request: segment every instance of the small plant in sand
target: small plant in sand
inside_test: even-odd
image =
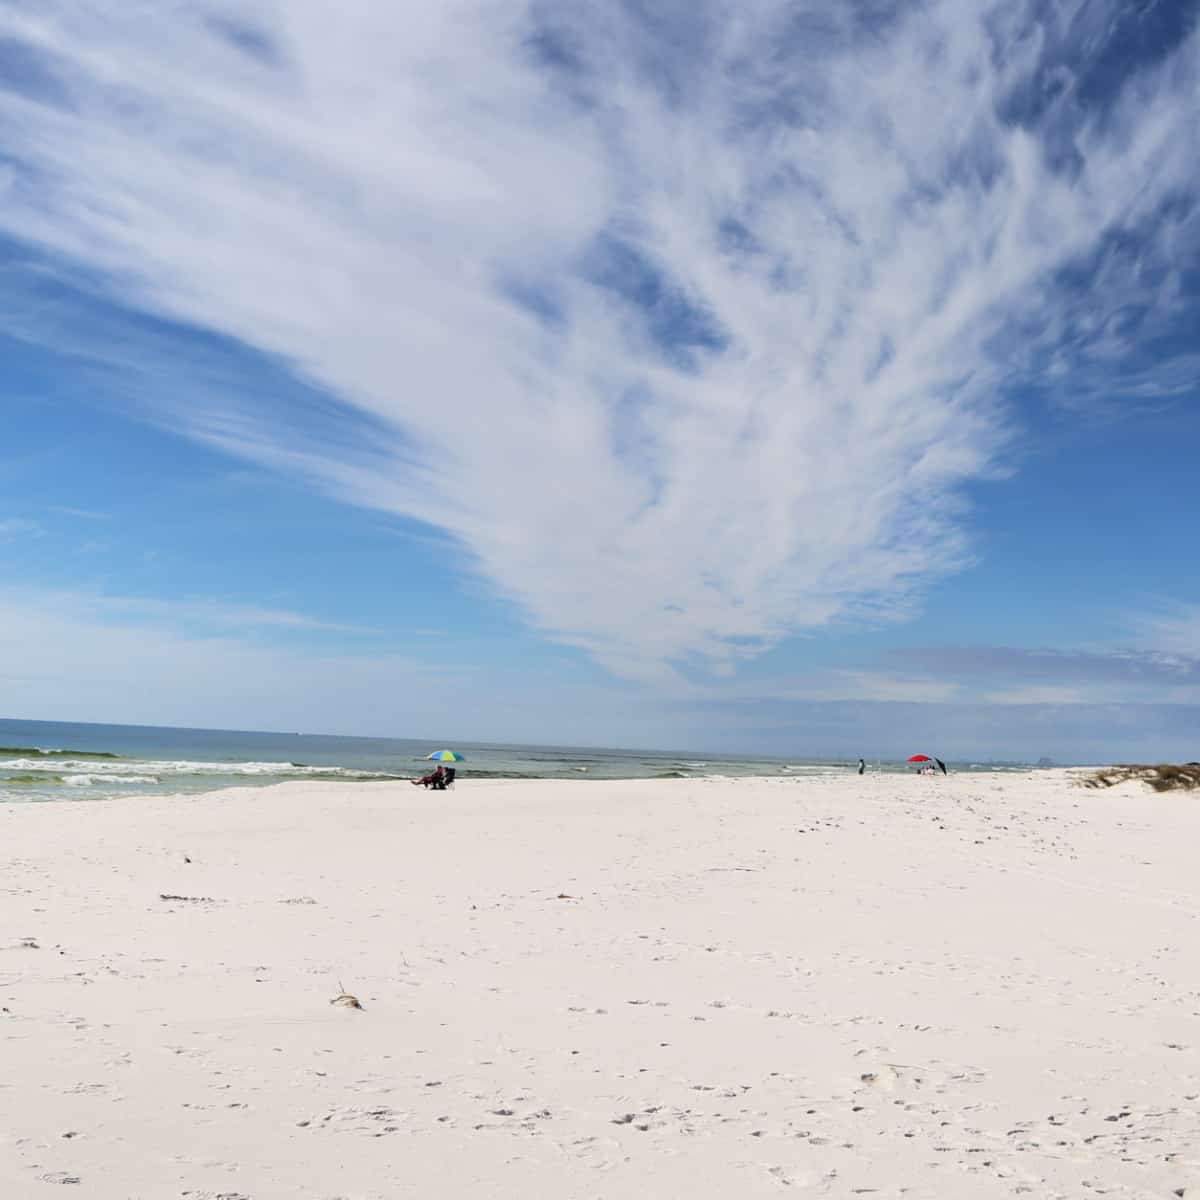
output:
[[[1160,764],[1154,765],[1132,764],[1120,764],[1097,771],[1082,781],[1083,786],[1093,788],[1106,788],[1132,780],[1145,782],[1157,792],[1200,789],[1200,762],[1189,762],[1184,764]]]
[[[329,1002],[331,1005],[344,1007],[355,1009],[361,1011],[365,1011],[362,1005],[356,996],[346,991],[341,981],[339,981],[339,986],[340,994]]]

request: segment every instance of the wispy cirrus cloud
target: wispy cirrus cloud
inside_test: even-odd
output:
[[[1004,689],[984,694],[984,699],[988,704],[1034,706],[1080,705],[1088,703],[1089,698],[1086,692],[1079,688],[1049,685],[1036,685]]]
[[[1200,672],[1200,603],[1161,601],[1156,605],[1128,619],[1133,632],[1145,644],[1152,645],[1164,653],[1192,660]]]
[[[337,649],[321,638],[296,654],[294,633],[305,635],[310,622],[278,630],[257,611],[206,605],[156,605],[131,597],[0,586],[0,712],[2,716],[116,723],[295,730],[387,737],[428,737],[434,745],[449,739],[517,740],[539,726],[541,736],[577,746],[587,740],[627,745],[654,742],[653,721],[662,699],[637,695],[631,684],[589,685],[574,675],[564,680],[531,663],[527,673],[535,683],[524,703],[514,705],[512,679],[494,677],[478,664],[449,661],[438,630],[407,630],[401,650],[383,640],[348,639]],[[691,719],[675,723],[693,735]]]
[[[124,595],[96,591],[62,590],[8,586],[0,589],[0,601],[15,609],[23,605],[31,611],[69,615],[74,621],[133,623],[146,628],[168,627],[172,629],[215,630],[243,635],[256,631],[314,631],[336,633],[373,634],[379,632],[365,627],[329,621],[288,609],[206,600],[165,600],[151,597]]]
[[[918,680],[937,681],[956,687],[963,698],[1007,705],[1127,704],[1200,704],[1200,656],[1190,638],[1184,605],[1173,612],[1175,622],[1154,628],[1146,619],[1134,645],[1121,648],[1058,649],[1003,646],[931,646],[894,649],[882,655],[882,663],[900,671],[905,668]]]
[[[532,721],[546,740],[568,744],[661,745],[749,753],[900,757],[921,749],[960,759],[998,757],[1028,761],[1045,754],[1076,761],[1189,758],[1196,733],[1195,706],[1163,689],[1139,693],[1138,702],[1094,700],[1091,689],[1022,684],[1015,678],[988,697],[963,686],[951,674],[939,679],[935,661],[924,671],[831,671],[806,681],[777,682],[753,690],[748,683],[667,701],[631,684],[588,685],[573,671],[563,675],[530,666],[534,685],[520,704],[512,704],[513,683],[474,666],[446,662],[439,646],[408,642],[405,653],[355,640],[337,653],[312,647],[300,655],[252,621],[199,618],[189,606],[149,608],[135,599],[0,587],[0,691],[6,716],[157,724],[302,730],[432,738],[528,739]],[[328,696],[337,696],[336,714],[324,705]]]
[[[299,614],[210,605],[157,605],[134,598],[0,586],[0,691],[3,716],[44,716],[48,719],[94,720],[99,711],[111,722],[218,726],[235,722],[242,728],[333,728],[348,733],[363,731],[387,734],[389,717],[415,733],[432,733],[438,722],[446,723],[455,670],[435,661],[376,647],[338,652],[320,648],[301,655],[263,635],[284,626],[283,633],[321,627]],[[320,711],[320,697],[338,695],[338,715]]]
[[[109,513],[95,510],[56,505],[51,507],[50,511],[60,515],[86,521],[107,521],[111,518]]]
[[[42,532],[42,527],[38,522],[23,518],[13,518],[0,518],[0,541],[8,540],[14,538],[24,536],[36,536]]]
[[[1088,649],[1062,649],[992,646],[937,646],[897,649],[886,653],[887,660],[912,666],[921,665],[944,676],[962,679],[1018,679],[1028,682],[1187,682],[1200,684],[1200,656],[1179,654],[1162,643],[1143,643],[1140,648]]]
[[[209,626],[241,630],[267,629],[364,634],[371,634],[379,632],[366,627],[324,620],[291,610],[241,604],[226,604],[209,601],[168,601],[138,597],[107,597],[93,597],[98,607],[114,615],[129,616],[150,620],[167,618],[173,622],[190,621]]]
[[[1013,430],[1004,391],[1029,380],[1086,379],[1150,334],[1165,339],[1179,320],[1180,266],[1198,248],[1193,137],[1200,38],[1180,27],[1120,58],[1129,16],[1118,4],[931,3],[900,11],[760,0],[736,7],[492,3],[343,3],[336,19],[316,0],[202,0],[171,6],[10,0],[0,5],[0,39],[16,67],[0,92],[0,227],[120,302],[229,336],[279,359],[330,397],[300,410],[259,397],[154,393],[153,418],[232,452],[311,477],[347,500],[425,521],[460,541],[483,576],[551,637],[584,648],[618,673],[656,676],[701,664],[725,667],[792,632],[844,619],[886,620],[907,614],[921,585],[969,560],[962,485],[1000,470]],[[1193,360],[1161,346],[1153,362],[1123,362],[1128,394],[1176,394]]]

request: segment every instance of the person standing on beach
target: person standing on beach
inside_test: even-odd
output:
[[[861,756],[858,762],[857,772],[861,777],[865,772],[865,760]]]

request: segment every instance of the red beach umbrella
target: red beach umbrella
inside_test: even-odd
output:
[[[932,761],[930,757],[924,754],[915,754],[917,755],[910,756],[907,761],[911,763],[924,762],[928,762]]]

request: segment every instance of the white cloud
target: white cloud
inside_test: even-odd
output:
[[[240,635],[258,630],[311,631],[369,634],[378,632],[364,627],[327,621],[290,610],[209,600],[168,600],[148,597],[119,595],[102,592],[9,586],[0,590],[0,599],[7,603],[10,616],[18,612],[72,614],[87,613],[89,620],[139,624],[146,627],[194,628],[231,631]]]
[[[14,0],[0,9],[0,34],[30,48],[45,69],[25,90],[0,90],[0,135],[9,158],[0,228],[90,270],[89,283],[140,307],[230,335],[281,358],[337,396],[344,409],[282,414],[270,399],[179,403],[166,386],[152,400],[152,418],[242,455],[309,476],[348,500],[423,520],[460,540],[491,585],[518,602],[537,627],[625,674],[653,676],[701,662],[722,668],[797,629],[905,615],[917,586],[967,560],[959,486],[995,470],[1009,434],[996,390],[1028,369],[1061,370],[1115,351],[1129,271],[1120,259],[1088,289],[1065,290],[1054,272],[1101,250],[1109,234],[1137,232],[1142,308],[1171,293],[1153,270],[1194,243],[1185,219],[1161,216],[1164,200],[1193,194],[1197,35],[1100,118],[1081,116],[1065,60],[1038,124],[1002,124],[996,109],[1047,85],[1038,58],[1076,12],[1069,4],[1035,21],[1040,6],[935,3],[855,38],[850,7],[773,3],[693,6],[653,29],[622,6],[519,4],[343,1],[336,14],[315,0],[198,0],[186,6]]]
[[[1128,624],[1140,642],[1164,654],[1179,656],[1186,661],[1190,659],[1193,669],[1200,665],[1200,604],[1164,601],[1153,608],[1129,619]]]
[[[874,701],[893,701],[911,703],[947,702],[954,699],[963,689],[960,682],[933,677],[912,675],[900,676],[881,673],[860,671],[840,671],[835,673],[846,682],[838,698],[859,698]]]
[[[88,521],[106,521],[110,519],[110,514],[100,511],[57,505],[51,507],[51,511],[61,515]]]
[[[42,532],[40,524],[31,520],[20,518],[2,518],[0,522],[0,541],[27,535],[36,535]]]
[[[1072,687],[1045,685],[1033,685],[1022,687],[1012,688],[990,693],[983,697],[984,702],[1001,705],[1071,705],[1088,703],[1092,698],[1081,689]]]
[[[122,597],[74,594],[34,589],[0,588],[0,687],[5,715],[135,723],[312,729],[317,722],[338,731],[388,733],[391,714],[419,733],[428,728],[412,722],[421,715],[420,698],[434,688],[450,694],[460,673],[455,668],[392,652],[332,653],[266,643],[252,636],[260,626],[320,627],[299,615],[214,605],[169,605]],[[338,696],[337,715],[330,715],[328,697]],[[441,712],[447,696],[440,693],[432,711]]]
[[[87,598],[96,610],[116,616],[150,620],[168,620],[175,623],[190,622],[206,626],[246,631],[257,629],[302,630],[363,634],[378,632],[369,628],[324,620],[290,610],[269,608],[256,605],[234,604],[209,601],[172,601],[141,597],[92,596]]]
[[[1196,631],[1187,624],[1191,613],[1187,605],[1162,606],[1158,618],[1144,617],[1124,622],[1126,630],[1138,628],[1137,647],[1101,647],[1062,649],[958,645],[895,649],[884,653],[883,662],[908,665],[903,677],[916,686],[923,680],[953,685],[956,690],[942,698],[934,694],[920,698],[932,700],[954,698],[966,702],[1005,705],[1200,704],[1200,655],[1186,649],[1188,638]]]
[[[476,738],[575,745],[656,745],[705,752],[901,757],[923,747],[952,759],[993,756],[1036,760],[1042,754],[1078,761],[1181,759],[1194,756],[1196,689],[1160,687],[1105,705],[1077,702],[1092,689],[1015,684],[987,703],[916,673],[814,672],[812,678],[764,684],[756,692],[747,681],[681,701],[650,696],[632,684],[587,685],[573,669],[531,663],[518,679],[508,669],[446,660],[439,646],[413,644],[402,654],[372,646],[341,652],[301,649],[243,626],[198,632],[194,612],[142,611],[139,601],[0,587],[0,716],[428,738],[435,743]]]
[[[927,704],[953,700],[968,691],[960,679],[939,679],[933,669],[927,672],[918,669],[901,673],[860,669],[813,667],[787,675],[694,685],[687,696],[692,701],[740,705],[834,702],[894,702]]]
[[[333,651],[298,644],[273,630],[256,627],[259,611],[222,606],[152,604],[137,598],[0,587],[0,717],[222,728],[269,729],[370,736],[555,742],[571,745],[634,745],[711,738],[710,747],[729,746],[728,720],[724,712],[702,722],[665,711],[659,699],[635,695],[630,685],[591,686],[555,673],[552,665],[530,663],[516,682],[509,673],[472,662],[470,652],[452,658],[444,642],[411,634],[403,652],[354,640],[349,650]]]

